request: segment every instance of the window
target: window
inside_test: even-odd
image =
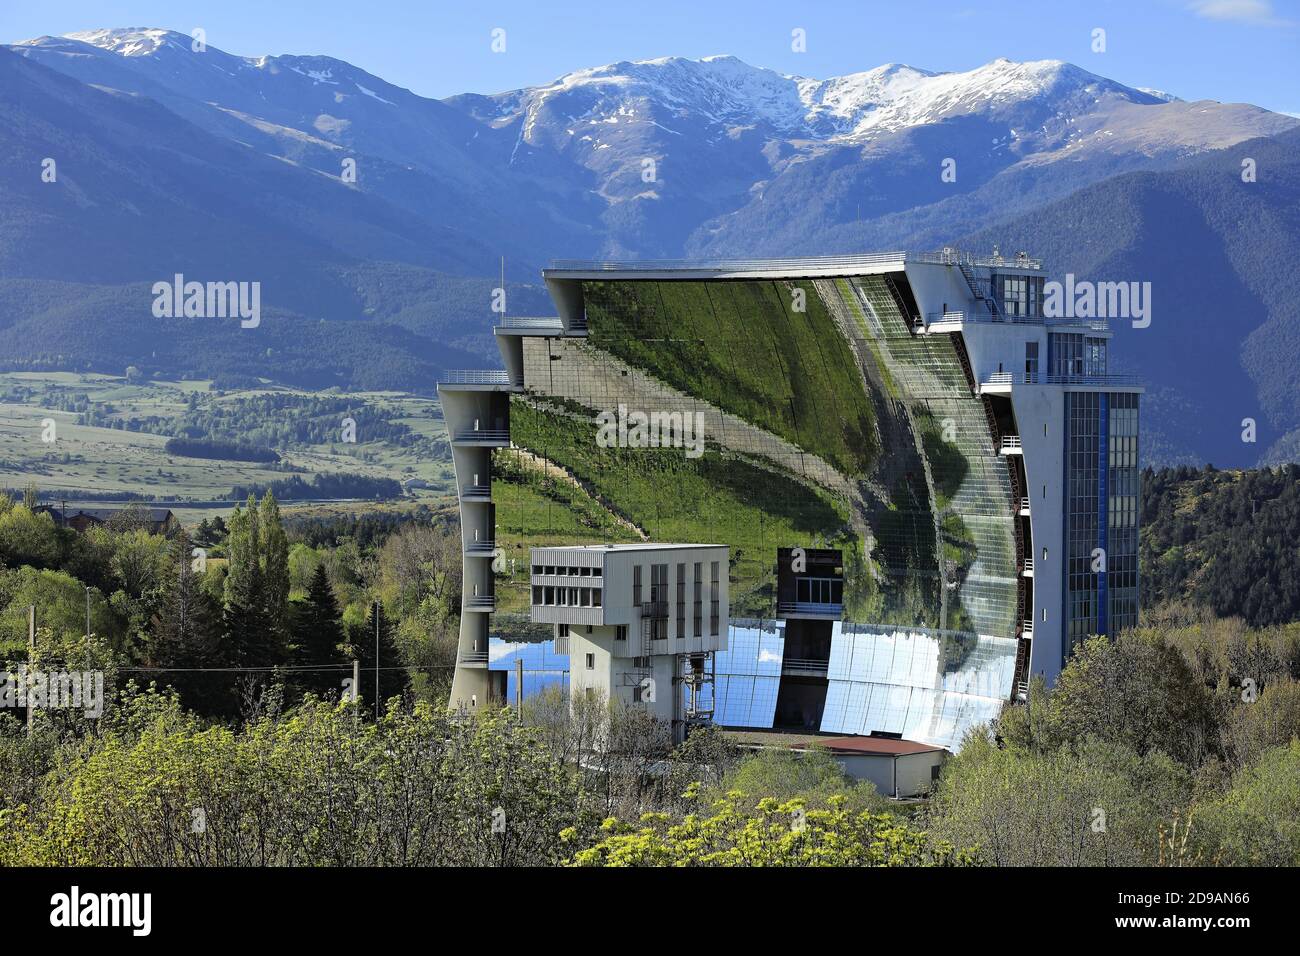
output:
[[[627,625],[616,625],[615,639],[619,641],[626,641],[628,630]]]
[[[719,584],[719,574],[720,562],[714,560],[711,564],[711,589],[710,612],[710,636],[717,636],[719,632],[720,621],[719,608],[720,589]]]
[[[569,635],[569,625],[566,623],[561,623],[557,625],[558,629],[558,636],[566,639]]]
[[[651,581],[650,600],[652,604],[651,624],[653,640],[663,640],[667,638],[668,565],[664,563],[651,565]]]
[[[686,577],[686,563],[678,563],[676,570],[676,635],[679,639],[685,637]]]
[[[1031,383],[1037,382],[1039,366],[1039,343],[1035,341],[1025,343],[1025,370],[1026,382]]]
[[[693,568],[693,624],[692,635],[697,638],[701,636],[702,622],[702,591],[703,585],[702,562],[695,562]]]
[[[589,653],[585,654],[586,670],[594,670],[595,662],[594,653]]]
[[[843,582],[837,579],[801,577],[796,580],[796,602],[807,604],[838,605],[842,604],[842,594]]]
[[[634,565],[633,570],[633,605],[639,607],[642,603],[642,567],[639,565]]]
[[[1010,275],[998,275],[993,278],[993,287],[1004,312],[1011,316],[1038,317],[1042,316],[1042,303],[1045,280],[1044,276]]]

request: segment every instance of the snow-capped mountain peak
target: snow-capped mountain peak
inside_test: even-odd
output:
[[[126,57],[154,55],[166,46],[190,52],[194,41],[192,37],[170,30],[154,28],[129,27],[75,32],[64,34],[64,38],[77,40]]]
[[[485,116],[498,125],[524,117],[524,138],[531,143],[548,118],[615,124],[618,118],[638,114],[648,122],[651,106],[730,127],[764,126],[780,137],[826,141],[863,140],[960,115],[1023,112],[1031,122],[1088,111],[1104,99],[1147,105],[1164,101],[1157,96],[1116,83],[1060,60],[1017,62],[1002,58],[965,72],[936,72],[891,62],[866,71],[820,80],[754,67],[731,55],[718,55],[695,59],[672,57],[614,63],[570,72],[548,84],[475,99],[496,104]]]

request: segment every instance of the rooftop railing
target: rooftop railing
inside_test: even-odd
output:
[[[909,254],[901,251],[875,254],[840,256],[782,258],[755,258],[735,259],[713,258],[694,259],[598,260],[558,259],[552,261],[547,271],[615,272],[630,271],[786,271],[802,269],[850,269],[895,264],[900,265],[907,261]]]
[[[972,267],[995,268],[1017,268],[1041,270],[1043,260],[1020,253],[1007,257],[998,254],[983,256],[949,247],[937,251],[905,253],[909,262],[921,262]]]
[[[990,268],[1011,268],[1042,270],[1042,260],[1024,255],[1008,257],[997,255],[984,256],[952,249],[934,251],[895,251],[856,255],[779,258],[737,258],[609,260],[557,259],[551,262],[547,271],[743,271],[854,268],[911,263],[923,263]]]

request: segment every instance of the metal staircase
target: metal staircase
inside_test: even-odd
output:
[[[958,266],[960,271],[968,285],[974,298],[986,306],[993,321],[1002,321],[1003,317],[993,296],[987,280],[977,277],[969,264],[962,262]]]

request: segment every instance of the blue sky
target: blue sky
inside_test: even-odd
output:
[[[756,65],[821,78],[897,61],[932,70],[965,70],[1000,56],[1016,59],[1063,59],[1127,84],[1166,90],[1184,98],[1247,102],[1300,115],[1300,0],[948,0],[782,2],[715,0],[468,2],[441,0],[44,0],[34,3],[5,0],[0,15],[0,39],[8,41],[106,26],[160,26],[187,32],[202,26],[210,44],[235,54],[316,53],[344,59],[422,95],[439,97],[461,92],[494,92],[545,82],[574,69],[626,59],[730,53]],[[506,52],[492,53],[489,34],[498,26],[506,31]],[[806,31],[807,52],[791,52],[791,30]],[[1091,50],[1093,29],[1106,30],[1106,51]]]

